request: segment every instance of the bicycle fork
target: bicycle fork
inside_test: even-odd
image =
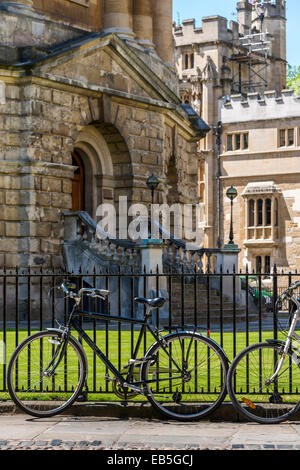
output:
[[[52,359],[51,361],[45,369],[43,373],[46,377],[50,377],[54,374],[56,369],[60,363],[65,353],[69,336],[70,334],[69,330],[65,328],[62,332],[62,334],[61,338],[60,338],[57,343],[54,339],[52,343],[57,345],[57,346]]]

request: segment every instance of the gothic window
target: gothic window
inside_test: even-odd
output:
[[[194,68],[194,53],[185,53],[183,57],[183,67],[186,71],[186,69],[190,69]]]
[[[286,134],[285,130],[280,130],[279,137],[279,143],[280,147],[284,147],[285,145],[285,134]]]
[[[263,183],[249,183],[244,190],[242,195],[245,200],[245,244],[249,245],[260,242],[258,241],[273,243],[279,239],[279,197],[280,189],[272,182],[265,182]]]
[[[265,272],[266,274],[270,274],[271,270],[271,260],[270,256],[265,256]]]
[[[279,218],[278,210],[279,212],[278,205],[278,199],[276,198],[274,202],[275,202],[274,217],[274,226],[277,227],[278,227],[279,220],[278,216]]]
[[[294,144],[294,129],[288,129],[288,146],[293,146]]]
[[[194,68],[194,54],[193,52],[190,56],[190,68]]]
[[[185,58],[184,67],[185,69],[189,69],[189,55],[187,54],[185,54]]]
[[[233,149],[233,137],[230,133],[228,136],[227,134],[227,151],[232,151]]]
[[[256,256],[256,260],[255,258],[256,264],[256,273],[261,273],[270,274],[271,270],[271,258],[268,254],[267,256]]]
[[[295,142],[295,133],[294,128],[290,128],[288,129],[280,129],[279,132],[279,144],[278,142],[279,147],[289,147],[294,146]]]
[[[257,256],[256,259],[256,273],[261,273],[262,269],[262,258],[261,256]]]
[[[236,133],[234,134],[227,134],[227,151],[231,151],[244,150],[248,149],[249,145],[249,134],[247,133]]]
[[[258,226],[262,226],[263,224],[263,200],[261,199],[260,198],[257,202],[257,224]]]
[[[267,198],[265,202],[265,221],[266,226],[271,226],[271,214],[272,202],[270,198]]]
[[[252,198],[249,202],[249,227],[254,227],[255,223],[255,202]]]

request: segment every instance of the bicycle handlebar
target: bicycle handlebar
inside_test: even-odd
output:
[[[71,292],[72,289],[76,289],[76,285],[71,283],[67,282],[63,283],[58,287],[66,293],[66,295],[72,298],[79,298],[81,299],[84,294],[93,298],[100,298],[105,301],[106,296],[109,295],[110,291],[109,290],[94,288],[81,288],[77,293],[75,292]]]
[[[300,287],[300,281],[297,281],[295,282],[288,287],[290,288],[286,289],[291,291],[296,289]]]

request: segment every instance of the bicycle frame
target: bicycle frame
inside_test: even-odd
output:
[[[148,320],[150,316],[151,308],[148,307],[146,311],[144,320],[130,318],[119,316],[115,316],[102,313],[96,313],[78,309],[76,302],[69,316],[68,322],[65,328],[65,340],[58,360],[50,372],[53,372],[60,361],[60,358],[64,352],[64,347],[71,333],[71,328],[73,327],[85,341],[98,357],[99,357],[109,370],[117,379],[123,388],[129,388],[141,395],[146,395],[144,390],[140,385],[146,382],[137,381],[133,383],[129,382],[128,378],[132,375],[133,369],[136,363],[140,363],[142,361],[137,361],[137,357],[144,334],[147,330],[151,333],[154,338],[161,346],[169,357],[171,362],[174,364],[180,374],[180,369],[174,360],[164,346],[164,342],[148,323]],[[93,319],[115,321],[121,323],[125,322],[128,323],[141,325],[141,329],[134,350],[133,356],[129,362],[128,372],[125,379],[120,372],[111,362],[103,352],[88,335],[81,326],[77,318],[75,317],[87,317]],[[171,378],[163,379],[162,380],[179,379],[175,376]],[[151,356],[145,360],[150,361],[154,359]],[[46,371],[49,369],[53,362],[47,367]],[[59,355],[57,351],[55,358]],[[153,382],[160,380],[156,378]],[[146,381],[149,383],[152,381]]]
[[[296,304],[297,308],[295,312],[291,323],[286,342],[284,344],[284,348],[282,356],[279,361],[277,368],[274,373],[272,377],[266,382],[266,385],[271,384],[275,380],[279,373],[283,365],[285,359],[290,348],[292,341],[293,338],[297,340],[300,344],[300,337],[295,333],[296,325],[300,318],[300,304],[296,299],[292,298],[290,299]]]

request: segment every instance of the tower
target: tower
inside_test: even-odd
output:
[[[263,14],[262,31],[270,34],[272,39],[270,53],[271,58],[270,71],[271,82],[269,88],[273,88],[278,92],[286,87],[286,0],[276,0],[274,1],[258,1],[254,3],[252,14],[252,31],[254,28],[260,32],[261,24],[260,14]]]

